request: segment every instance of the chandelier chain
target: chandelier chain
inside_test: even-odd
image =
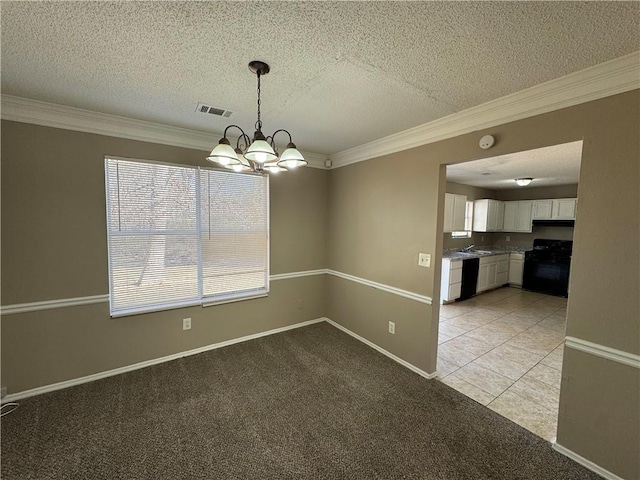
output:
[[[261,83],[260,79],[261,79],[260,71],[258,71],[257,74],[257,117],[256,128],[257,130],[261,130],[262,125],[261,118]]]

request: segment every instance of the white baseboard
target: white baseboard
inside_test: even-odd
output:
[[[624,479],[605,469],[587,459],[555,442],[551,445],[553,449],[578,463],[588,469],[596,473],[601,476],[607,480],[624,480]]]
[[[82,384],[162,363],[220,348],[270,335],[271,335],[325,321],[325,318],[320,318],[270,330],[229,340],[170,355],[122,367],[90,375],[48,385],[7,395],[1,401],[1,403],[6,403]]]
[[[368,340],[362,337],[343,326],[325,317],[325,321],[374,349],[423,377],[429,379],[435,378],[437,372],[427,373],[414,365],[400,358],[388,351]]]

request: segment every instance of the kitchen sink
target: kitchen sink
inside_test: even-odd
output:
[[[462,252],[453,252],[452,255],[456,257],[476,257],[486,255],[490,255],[494,253],[495,252],[490,251],[478,250],[470,250],[472,251]]]

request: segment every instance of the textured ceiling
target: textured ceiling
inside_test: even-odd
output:
[[[287,127],[302,150],[325,154],[335,153],[436,119],[640,49],[640,2],[155,2],[1,2],[2,23],[2,93],[213,133],[213,142],[226,125],[235,122],[251,133],[255,119],[255,78],[246,67],[253,58],[269,62],[273,70],[263,79],[263,120],[266,134]],[[235,112],[229,120],[195,113],[198,101]]]
[[[531,187],[566,185],[578,183],[582,150],[582,141],[569,143],[505,155],[447,166],[447,180],[453,182],[496,190],[520,188],[515,184],[515,178],[533,178]]]

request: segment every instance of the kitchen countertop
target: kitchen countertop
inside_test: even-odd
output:
[[[451,249],[443,251],[443,258],[456,259],[478,258],[515,253],[523,253],[530,249],[522,247],[490,246],[479,246],[468,252],[461,252],[460,249]]]

